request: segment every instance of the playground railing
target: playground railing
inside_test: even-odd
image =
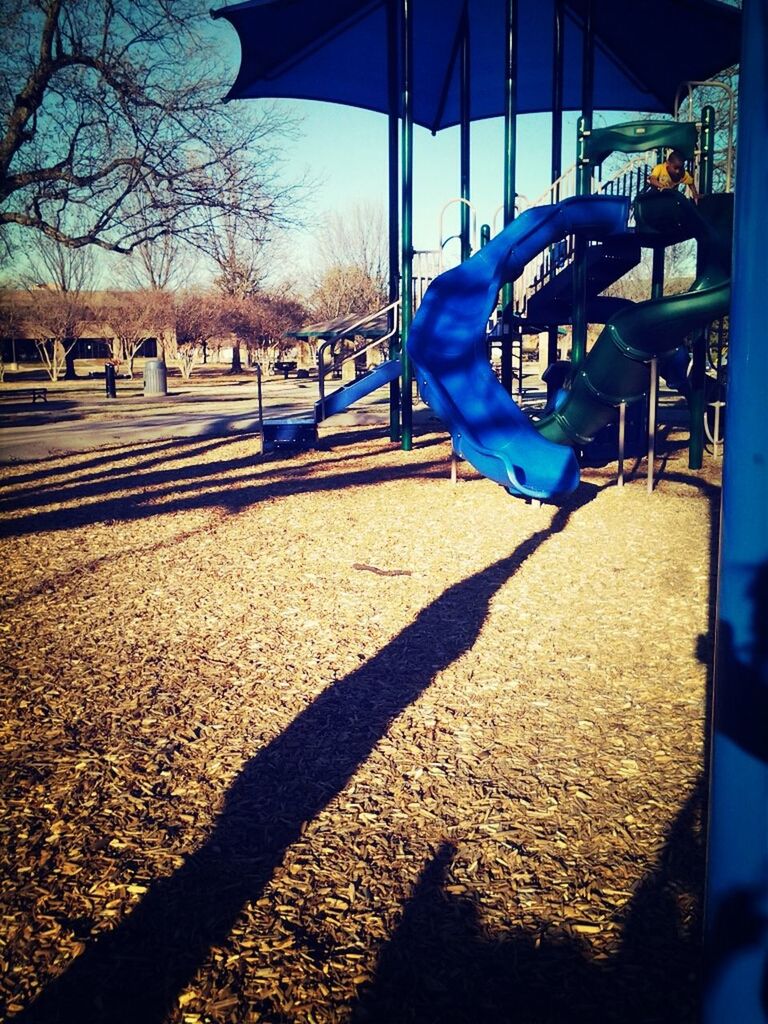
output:
[[[571,263],[574,252],[574,236],[568,236],[531,260],[515,283],[514,292],[515,311],[520,315],[525,315],[528,299]],[[619,195],[626,196],[631,202],[645,186],[650,167],[646,154],[639,154],[626,161],[603,180],[593,176],[591,194]],[[530,206],[539,206],[557,202],[574,194],[576,165],[574,164]]]
[[[324,406],[326,395],[325,381],[329,369],[340,370],[343,365],[357,359],[371,351],[384,345],[397,334],[399,326],[400,299],[363,316],[344,329],[344,337],[354,336],[354,332],[363,328],[370,323],[386,314],[392,314],[392,326],[383,336],[375,338],[339,359],[333,358],[333,349],[340,339],[341,334],[328,339],[321,344],[317,352],[318,380],[321,415],[324,419]],[[325,358],[329,351],[332,359]]]
[[[717,152],[723,154],[725,169],[725,179],[724,190],[730,193],[731,187],[733,167],[734,144],[735,106],[736,101],[734,89],[727,83],[716,79],[711,79],[704,81],[689,81],[682,84],[678,89],[675,100],[675,120],[683,120],[682,109],[687,102],[687,121],[694,121],[694,90],[699,89],[705,90],[714,89],[725,92],[727,103],[727,111],[725,119],[725,125],[720,124],[717,129],[725,131],[727,136],[724,148]]]

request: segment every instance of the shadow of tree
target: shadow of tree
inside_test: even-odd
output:
[[[573,511],[593,499],[598,489],[585,484],[554,516],[549,527],[533,534],[506,557],[448,589],[371,660],[326,690],[275,739],[248,762],[227,793],[223,810],[208,839],[172,876],[155,881],[142,901],[114,931],[99,938],[15,1020],[20,1024],[76,1021],[80,1024],[159,1024],[214,944],[223,943],[246,902],[257,898],[287,849],[299,837],[303,825],[317,816],[344,787],[384,735],[393,719],[426,690],[435,676],[472,647],[485,620],[491,598],[548,539],[565,529]]]
[[[325,457],[319,461],[279,467],[281,474],[265,472],[263,462],[254,470],[255,459],[250,456],[183,466],[168,465],[165,458],[150,459],[147,464],[95,471],[81,481],[75,474],[64,482],[59,479],[33,488],[14,491],[7,489],[0,502],[0,511],[7,516],[0,525],[0,537],[22,536],[43,531],[60,531],[101,521],[128,522],[170,512],[221,507],[234,514],[262,500],[336,489],[349,486],[364,486],[411,477],[414,472],[413,465],[383,466],[374,469],[356,470],[350,466],[356,457],[345,454],[335,460]],[[446,476],[445,460],[437,459],[419,465],[420,476]],[[306,477],[315,468],[328,469],[335,461],[347,468],[345,472]],[[181,449],[180,457],[188,458],[197,451],[226,442],[218,441]]]
[[[51,422],[51,416],[55,414],[57,422],[76,422],[83,420],[83,414],[78,409],[77,403],[63,399],[51,399],[39,405],[31,401],[31,397],[23,399],[13,397],[0,405],[0,429],[5,430],[14,427],[26,427],[44,425]]]
[[[685,1024],[696,1020],[700,951],[698,916],[687,922],[679,912],[679,901],[686,893],[699,901],[703,880],[703,851],[699,827],[702,784],[698,784],[671,829],[657,867],[642,881],[625,915],[620,949],[612,956],[597,960],[581,936],[543,923],[538,930],[515,929],[490,935],[483,927],[481,910],[469,897],[451,895],[445,886],[456,849],[445,843],[425,869],[403,911],[399,927],[381,952],[374,980],[362,988],[351,1017],[351,1024],[569,1024],[611,1024]]]
[[[119,463],[137,459],[137,445],[120,444],[103,446],[80,454],[70,454],[63,459],[61,455],[49,455],[35,459],[15,461],[5,465],[9,471],[5,479],[0,480],[0,492],[11,491],[23,484],[41,483],[43,495],[47,487],[51,487],[51,481],[65,473],[79,482],[84,482],[92,476],[104,476],[107,465],[112,475],[127,474],[127,469]],[[140,454],[143,466],[150,467],[167,460],[167,455],[172,452],[178,457],[189,458],[231,443],[229,438],[187,441],[169,440],[142,443]]]
[[[367,485],[414,475],[412,465],[388,466],[366,470],[354,470],[355,459],[371,458],[371,452],[349,452],[292,463],[284,452],[261,458],[257,454],[179,466],[178,461],[195,459],[231,443],[232,436],[188,441],[166,441],[141,447],[138,453],[135,445],[106,450],[103,454],[69,459],[65,467],[46,464],[31,471],[14,472],[12,467],[0,485],[0,514],[7,516],[0,524],[0,537],[22,537],[43,530],[63,530],[94,522],[127,522],[169,512],[220,507],[233,514],[267,498],[285,498],[293,495],[348,486]],[[445,460],[437,460],[419,465],[421,475],[448,476]],[[422,450],[441,442],[431,437],[418,445]],[[328,473],[336,465],[344,466],[346,473]],[[307,478],[319,468],[325,475]],[[30,515],[15,515],[29,509]],[[383,446],[380,455],[389,451]]]

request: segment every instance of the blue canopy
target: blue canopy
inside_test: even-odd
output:
[[[238,32],[242,52],[241,67],[227,98],[267,97],[321,100],[388,112],[387,0],[248,0],[212,12],[214,17],[225,17]],[[595,43],[594,109],[672,112],[679,83],[708,78],[739,61],[740,12],[736,8],[711,0],[636,0],[631,5],[612,0],[593,0]],[[414,39],[413,98],[414,122],[434,131],[459,123],[459,44],[464,0],[411,0]],[[470,115],[472,120],[504,115],[506,0],[468,0],[471,64]],[[523,113],[549,111],[552,105],[552,45],[554,0],[519,0],[517,111]],[[582,23],[587,0],[565,0],[563,109],[581,109]]]

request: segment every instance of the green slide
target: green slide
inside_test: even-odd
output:
[[[727,313],[730,299],[730,261],[733,196],[728,194],[702,196],[697,206],[675,191],[640,196],[635,205],[637,233],[644,245],[658,244],[667,245],[694,237],[698,246],[696,279],[688,292],[637,303],[617,313],[605,326],[580,368],[559,395],[554,410],[535,425],[547,440],[574,446],[585,446],[615,417],[614,409],[620,402],[633,403],[648,393],[650,376],[649,362],[655,357],[662,361],[673,354],[684,342],[687,335]]]

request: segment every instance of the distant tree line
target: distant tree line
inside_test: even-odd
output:
[[[81,337],[98,338],[106,344],[110,357],[132,376],[135,359],[145,341],[155,339],[159,356],[176,366],[187,380],[196,366],[203,362],[208,352],[216,348],[235,348],[247,354],[247,364],[267,367],[290,342],[285,333],[298,328],[306,319],[306,308],[286,295],[267,291],[243,298],[232,298],[212,289],[167,291],[144,289],[64,292],[48,286],[26,291],[0,290],[0,337],[32,339],[41,362],[53,382],[74,374],[74,348]]]

